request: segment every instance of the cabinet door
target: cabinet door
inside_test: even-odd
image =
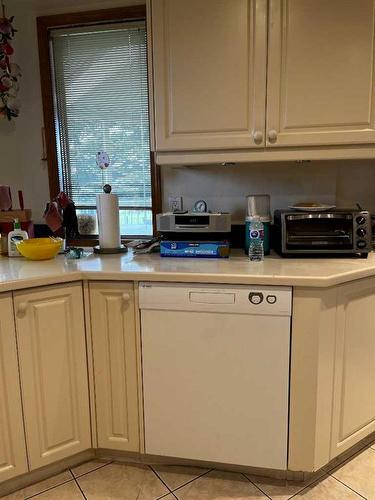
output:
[[[13,477],[24,473],[28,471],[22,410],[20,385],[18,365],[12,299],[10,294],[2,294],[0,298],[0,406],[0,482],[4,481]]]
[[[91,447],[90,417],[89,406],[87,364],[82,288],[80,283],[61,286],[53,286],[18,292],[14,294],[22,390],[24,406],[26,435],[30,466],[34,469],[67,457]]]
[[[94,363],[97,423],[98,447],[117,450],[139,451],[140,447],[137,378],[137,364],[136,333],[134,303],[134,292],[132,283],[108,283],[99,282],[90,284],[90,300]]]
[[[266,45],[267,33],[266,20],[267,0],[152,0],[152,35],[156,150],[161,151],[228,149],[259,147],[264,145],[266,67]]]
[[[375,279],[371,278],[350,283],[339,288],[338,293],[335,369],[334,384],[334,397],[332,429],[331,459],[350,447],[375,430],[375,296]]]
[[[374,0],[270,0],[267,90],[267,147],[285,146],[324,145],[368,143],[375,142],[374,85],[373,78],[374,68]]]

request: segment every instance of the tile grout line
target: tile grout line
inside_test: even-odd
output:
[[[153,500],[162,500],[166,498],[171,495],[177,500],[179,500],[174,494],[173,492],[169,492],[160,497],[158,497],[155,499]]]
[[[153,468],[152,466],[147,464],[147,465],[155,475],[168,490],[169,493],[166,493],[168,494],[162,496],[157,498],[162,498],[167,495],[171,493],[173,493],[173,492],[166,483]]]
[[[72,478],[56,485],[42,490],[35,494],[28,496],[25,497],[25,500],[27,500],[31,498],[33,498],[46,492],[56,488],[60,486],[68,483],[74,480],[74,476],[72,474]],[[16,492],[21,490],[19,490],[16,491],[12,493],[18,493]],[[70,469],[66,469],[71,473]],[[39,483],[35,483],[33,484],[37,484]],[[30,485],[28,486],[32,486],[34,485]]]
[[[309,488],[312,488],[319,483],[322,482],[328,478],[329,477],[333,477],[331,478],[335,479],[344,486],[346,487],[365,500],[369,500],[365,497],[364,497],[360,494],[340,481],[330,474],[326,473],[328,477],[325,477],[324,475],[314,482],[308,485],[301,490],[297,492],[288,499],[290,500],[301,494],[303,492]]]
[[[365,445],[358,450],[354,452],[345,459],[343,461],[331,466],[331,467],[324,469],[324,465],[323,468],[327,474],[331,474],[331,473],[334,469],[338,469],[345,465],[348,462],[355,457],[359,455],[368,449],[371,449],[371,445]],[[371,450],[375,452],[374,448]]]
[[[367,500],[367,497],[365,497],[360,493],[341,480],[330,474],[328,475],[337,481],[337,482],[341,483],[341,484],[349,489],[358,495],[366,500]]]
[[[246,474],[241,472],[240,474],[241,474],[254,486],[263,494],[268,498],[271,500],[272,500],[272,497],[271,497],[256,484],[248,477],[247,476]]]
[[[74,481],[76,485],[80,491],[84,499],[87,500],[87,498],[84,493],[79,483],[75,477],[74,480]]]
[[[73,469],[69,469],[72,474],[73,478],[75,479],[80,478],[89,474],[105,467],[109,465],[114,463],[114,461],[110,461],[93,469],[78,476],[75,476],[72,470]],[[83,463],[82,465],[84,465]]]
[[[40,491],[39,492],[29,496],[24,497],[25,500],[30,500],[28,499],[34,498],[40,495],[57,488],[70,482],[74,481],[74,478],[68,480],[63,482],[56,485]],[[19,493],[17,492],[21,490],[17,490],[14,492],[9,494],[14,494]]]
[[[294,498],[298,495],[299,495],[303,492],[309,488],[314,487],[314,485],[315,485],[323,480],[324,480],[324,475],[315,482],[311,483],[303,488],[299,491],[292,495],[288,500],[290,500]]]
[[[195,481],[209,473],[215,470],[216,469],[212,468],[194,478],[181,485],[174,489],[173,489],[172,493],[173,493],[181,489],[187,485]]]

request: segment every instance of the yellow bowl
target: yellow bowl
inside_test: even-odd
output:
[[[62,245],[63,240],[60,238],[31,238],[33,239],[23,240],[17,243],[17,248],[20,254],[28,259],[33,260],[46,260],[54,258],[60,250]]]

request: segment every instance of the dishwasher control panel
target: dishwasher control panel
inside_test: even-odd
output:
[[[208,284],[160,283],[142,282],[139,286],[139,301],[141,309],[156,309],[169,310],[214,312],[282,316],[291,316],[292,294],[292,287],[281,287],[271,286],[253,287],[245,285],[224,285],[220,286]]]
[[[265,294],[261,292],[250,292],[249,295],[249,300],[252,304],[256,305],[260,304],[265,300],[266,300],[268,304],[275,304],[277,301],[277,296],[273,294],[269,294],[267,293]]]

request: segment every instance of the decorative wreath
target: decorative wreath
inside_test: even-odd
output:
[[[19,107],[16,99],[19,89],[19,79],[21,75],[20,67],[16,64],[12,63],[10,59],[14,52],[11,42],[16,32],[13,23],[14,16],[9,18],[5,17],[5,10],[2,2],[2,16],[0,19],[0,117],[8,117],[8,120],[19,115]]]

